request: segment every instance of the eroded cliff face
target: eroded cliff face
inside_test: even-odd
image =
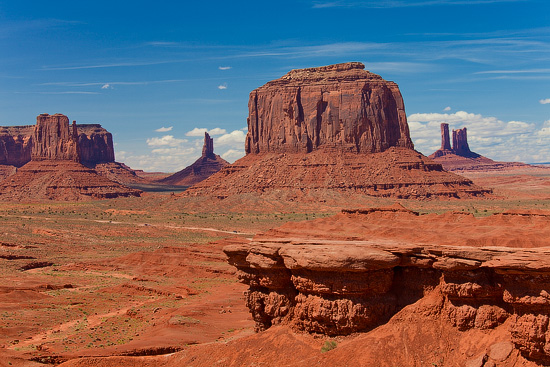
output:
[[[80,162],[80,154],[78,142],[78,136],[75,122],[73,122],[71,129],[69,125],[69,120],[66,115],[58,114],[50,115],[46,114],[42,114],[37,117],[37,122],[32,136],[33,144],[31,156],[31,160],[64,160]]]
[[[474,329],[490,331],[507,322],[509,343],[527,358],[540,363],[550,363],[550,255],[548,235],[550,214],[512,213],[481,219],[449,213],[427,219],[400,207],[379,210],[347,211],[335,217],[299,224],[289,224],[256,237],[252,242],[229,245],[224,248],[230,263],[236,267],[241,281],[249,285],[245,301],[260,331],[277,324],[287,324],[300,330],[329,335],[344,335],[356,332],[365,332],[385,323],[401,309],[423,298],[437,299],[425,312],[463,332]],[[405,243],[391,233],[400,226],[426,229],[430,235],[467,223],[479,226],[456,245],[448,244],[444,232],[432,237],[432,242],[410,240]],[[504,223],[517,223],[507,235],[494,236],[495,229]],[[438,219],[438,225],[427,225],[423,221]],[[498,246],[512,243],[526,247]],[[380,231],[381,235],[373,235],[372,231]]]
[[[397,85],[365,70],[362,63],[353,62],[314,68],[293,70],[279,79],[270,82],[251,92],[249,102],[248,132],[245,147],[247,153],[287,152],[292,153],[301,152],[305,153],[322,148],[334,149],[347,152],[364,153],[380,152],[392,147],[413,148],[407,123],[403,100]]]
[[[114,162],[115,159],[112,135],[98,124],[76,124],[78,136],[78,144],[80,151],[80,161],[87,166],[93,166],[100,163],[105,163]],[[29,162],[31,158],[34,145],[34,139],[35,125],[30,125],[26,126],[12,126],[0,128],[0,164],[20,167]],[[49,139],[51,143],[58,144],[61,139],[66,139],[66,137],[57,136],[56,133],[61,132],[59,123],[62,119],[66,124],[69,121],[67,117],[60,114],[53,115],[41,114],[43,120],[51,119],[57,126],[54,130],[51,126],[53,136],[47,137],[49,133],[42,127],[40,133],[41,139]],[[58,155],[57,148],[55,153],[52,149],[49,153],[44,151],[45,140],[37,148],[37,155],[44,155],[44,157]],[[72,135],[72,127],[69,134]],[[59,154],[60,157],[67,154]],[[36,120],[40,119],[40,115]]]
[[[0,164],[5,165],[10,165],[20,167],[27,163],[31,159],[32,143],[32,133],[34,129],[34,126],[30,125],[29,126],[5,127],[0,128]]]
[[[114,162],[115,160],[114,148],[112,134],[98,124],[77,124],[79,147],[80,145],[81,158],[81,162],[86,165],[93,165],[103,163]]]

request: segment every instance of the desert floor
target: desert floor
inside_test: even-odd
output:
[[[170,193],[146,193],[144,197],[83,202],[0,203],[0,366],[30,366],[44,363],[55,364],[83,356],[132,356],[163,355],[182,350],[196,344],[223,343],[253,334],[253,322],[244,303],[245,286],[237,282],[234,269],[227,264],[222,248],[225,244],[246,238],[289,221],[302,221],[329,216],[344,208],[387,206],[397,201],[390,198],[365,198],[360,202],[342,199],[338,202],[301,205],[294,201],[275,207],[259,202],[228,210],[223,200],[211,201],[202,206],[195,201],[174,198]],[[463,174],[481,186],[495,190],[491,198],[460,200],[398,200],[403,206],[424,213],[452,211],[468,212],[481,216],[512,209],[550,209],[550,169],[518,169],[501,172],[474,172]],[[302,336],[299,343],[315,344],[319,351],[324,341]]]

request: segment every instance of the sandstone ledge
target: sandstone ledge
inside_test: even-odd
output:
[[[509,337],[514,346],[527,358],[545,363],[550,361],[550,335],[548,331],[550,310],[550,240],[547,236],[543,246],[527,248],[515,248],[507,246],[476,246],[405,242],[382,236],[368,238],[340,239],[337,232],[333,237],[329,228],[322,228],[328,223],[339,222],[334,217],[331,221],[317,220],[318,238],[306,236],[315,227],[311,222],[301,235],[297,226],[259,235],[252,241],[228,245],[224,249],[230,263],[236,267],[241,281],[250,286],[245,298],[259,331],[277,324],[287,324],[299,330],[330,335],[341,335],[370,330],[386,322],[401,309],[435,292],[441,295],[442,303],[434,310],[443,320],[462,331],[473,329],[490,330],[508,321],[510,326]],[[485,226],[491,220],[498,222],[510,216],[530,221],[530,230],[550,225],[549,217],[542,215],[527,216],[510,213],[506,216],[498,215],[485,221],[480,220],[479,226]],[[340,214],[341,232],[345,232],[346,218],[353,217],[353,222],[360,227],[380,213],[360,214]],[[438,217],[448,223],[472,219],[463,215],[447,213]],[[388,212],[377,220],[392,220],[388,215],[407,216],[413,221],[423,219],[411,213]],[[546,236],[545,230],[533,235]],[[526,225],[519,220],[518,226]]]

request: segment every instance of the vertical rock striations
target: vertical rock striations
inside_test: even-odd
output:
[[[75,122],[73,122],[72,131],[69,127],[69,121],[67,117],[61,114],[47,115],[49,114],[42,114],[37,117],[37,122],[33,134],[33,145],[31,159],[35,161],[40,160],[66,160],[80,162],[80,156],[78,146],[78,137]]]
[[[27,163],[31,160],[32,151],[35,150],[37,155],[43,155],[43,158],[54,153],[53,151],[46,153],[43,147],[44,142],[40,143],[43,146],[34,147],[35,124],[27,126],[9,126],[0,128],[0,165],[8,165],[20,167]],[[104,163],[115,162],[112,134],[98,124],[76,124],[78,145],[80,150],[80,161],[87,166],[93,166],[100,163]],[[57,123],[67,118],[60,114],[52,116],[45,114],[38,117],[37,119],[48,120],[56,121],[56,128],[48,127],[60,132],[62,127]],[[44,140],[49,133],[42,128],[37,132]],[[59,140],[62,136],[57,136],[53,130],[54,134],[49,139]],[[75,132],[71,129],[69,135],[71,135]],[[55,152],[56,155],[60,152]]]
[[[449,132],[449,125],[446,123],[442,123],[441,126],[441,137],[442,139],[441,150],[451,150],[451,146]]]
[[[98,124],[82,124],[77,125],[78,133],[78,139],[81,152],[81,162],[88,166],[103,163],[114,162],[115,158],[112,134]]]
[[[460,156],[467,157],[480,157],[477,153],[472,152],[469,147],[467,139],[467,128],[465,127],[461,129],[453,130],[453,150],[455,154]]]
[[[248,133],[246,138],[245,149],[247,154],[274,152],[306,153],[326,147],[354,153],[369,153],[380,152],[392,147],[413,148],[406,119],[403,100],[397,85],[365,70],[362,63],[353,62],[322,67],[297,70],[292,70],[284,76],[268,83],[252,92],[249,101]]]

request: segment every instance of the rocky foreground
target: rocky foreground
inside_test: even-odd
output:
[[[255,237],[252,242],[230,245],[224,248],[229,260],[238,270],[241,281],[249,285],[246,301],[259,330],[265,330],[275,325],[288,325],[297,330],[335,336],[370,331],[388,322],[408,306],[416,303],[415,310],[398,317],[419,320],[429,315],[430,320],[423,330],[416,330],[415,339],[430,334],[429,330],[443,324],[460,332],[455,348],[460,351],[462,341],[468,331],[477,329],[489,338],[494,334],[507,345],[506,359],[515,350],[528,360],[545,364],[550,363],[550,335],[548,331],[550,310],[550,213],[534,212],[510,212],[479,219],[460,213],[421,216],[398,206],[379,210],[350,210],[331,218],[296,224],[289,224]],[[377,341],[387,350],[399,346],[401,341],[388,339]],[[507,226],[506,234],[497,228]],[[487,355],[479,360],[487,361]]]

